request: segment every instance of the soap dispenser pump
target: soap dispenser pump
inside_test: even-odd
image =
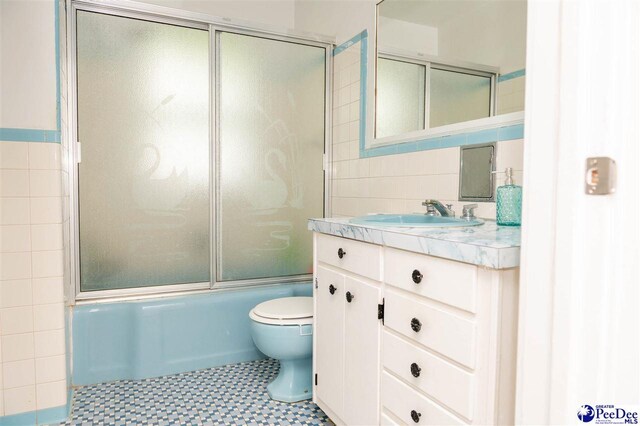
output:
[[[498,225],[507,226],[521,226],[522,200],[522,187],[514,184],[513,177],[513,171],[510,167],[505,169],[505,174],[506,176],[504,185],[497,188],[496,220]],[[492,172],[496,173],[500,172]]]

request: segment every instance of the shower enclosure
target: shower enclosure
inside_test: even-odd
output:
[[[71,197],[74,266],[71,271],[76,284],[76,299],[98,298],[310,280],[312,269],[312,238],[306,227],[307,218],[324,216],[328,198],[325,153],[330,135],[329,111],[331,43],[202,20],[202,15],[168,16],[137,9],[98,5],[91,2],[74,2],[70,13],[73,108],[72,141],[77,141],[70,168],[73,184]]]

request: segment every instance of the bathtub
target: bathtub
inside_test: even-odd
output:
[[[251,338],[249,312],[258,303],[275,298],[293,296],[312,296],[312,283],[269,285],[257,288],[214,292],[202,294],[133,301],[76,306],[73,310],[73,385],[84,385],[124,379],[141,379],[260,359],[265,357],[256,348]]]

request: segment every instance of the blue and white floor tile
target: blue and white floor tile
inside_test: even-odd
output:
[[[73,426],[98,425],[243,425],[328,425],[332,424],[322,410],[309,400],[291,404],[270,400],[265,386],[277,375],[279,365],[277,361],[269,359],[137,381],[126,380],[77,388],[74,394],[72,418],[63,425]]]

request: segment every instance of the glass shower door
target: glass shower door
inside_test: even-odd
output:
[[[211,278],[210,234],[209,33],[205,30],[78,10],[76,23],[77,45],[77,114],[78,138],[82,146],[82,157],[78,169],[79,263],[81,292],[191,283],[209,283]]]
[[[217,220],[218,242],[217,281],[234,281],[302,275],[312,273],[312,234],[307,229],[307,218],[323,216],[324,196],[323,158],[325,134],[325,48],[228,32],[218,32],[217,36],[218,60],[218,214]]]

